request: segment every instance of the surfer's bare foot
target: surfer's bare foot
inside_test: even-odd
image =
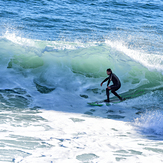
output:
[[[111,101],[107,99],[105,100],[103,101],[105,102],[109,102]]]

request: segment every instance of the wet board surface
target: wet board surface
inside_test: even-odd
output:
[[[118,100],[113,100],[109,102],[100,101],[96,102],[92,102],[88,103],[89,105],[94,106],[104,106],[102,105],[111,106],[109,105],[114,104],[119,103],[124,101],[125,100],[121,101],[117,99]]]

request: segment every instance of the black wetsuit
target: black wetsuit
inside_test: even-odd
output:
[[[116,91],[121,87],[121,83],[118,77],[113,73],[111,73],[108,78],[105,79],[102,83],[106,82],[108,80],[107,86],[109,86],[109,85],[112,80],[113,84],[113,85],[110,86],[111,90],[111,92],[121,100],[123,99],[114,91]],[[110,101],[109,98],[109,90],[110,89],[106,88],[107,101],[109,102]]]

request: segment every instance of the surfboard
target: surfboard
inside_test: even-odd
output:
[[[111,106],[109,105],[119,103],[125,100],[127,99],[125,99],[121,101],[118,99],[117,100],[113,100],[109,102],[99,101],[87,103],[88,104],[92,106],[104,106],[102,105]]]
[[[103,106],[104,104],[103,103],[95,102],[89,102],[91,103],[86,103],[92,106]]]
[[[133,92],[130,94],[131,93],[127,93],[121,94],[121,97],[123,97],[123,100],[122,101],[120,100],[116,97],[114,97],[110,98],[110,102],[104,102],[104,100],[102,101],[90,102],[86,103],[91,106],[105,106],[103,105],[109,106],[113,104],[117,104],[129,99],[135,98],[140,96],[144,94],[146,92],[143,90],[137,90]]]

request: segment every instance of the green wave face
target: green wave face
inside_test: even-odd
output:
[[[8,67],[6,68],[12,68],[13,66],[13,64],[15,64],[25,69],[37,68],[41,66],[43,66],[44,62],[43,61],[40,57],[36,56],[30,56],[22,54],[23,55],[15,55],[14,54],[13,59],[10,60],[8,64]]]

